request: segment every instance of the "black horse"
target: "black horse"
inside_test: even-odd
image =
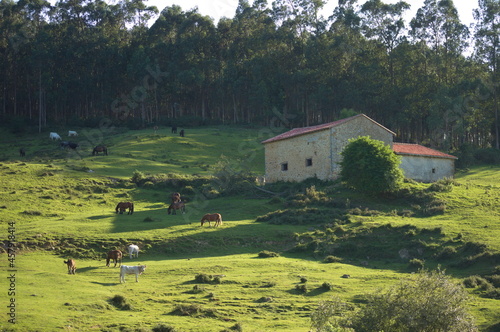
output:
[[[21,157],[25,157],[25,155],[26,153],[24,148],[20,148],[19,151]]]
[[[183,128],[180,132],[180,137],[184,137],[185,135],[184,129]]]
[[[177,126],[173,125],[171,129],[171,132],[176,134],[177,132]]]
[[[92,155],[95,155],[99,153],[100,152],[105,153],[103,154],[108,155],[108,152],[106,147],[102,145],[100,145],[96,146],[93,150]]]
[[[79,146],[77,143],[64,141],[60,143],[61,148],[70,148],[74,150]]]

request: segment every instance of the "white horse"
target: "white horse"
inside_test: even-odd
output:
[[[137,258],[138,256],[139,251],[139,247],[137,245],[133,245],[133,244],[128,246],[128,250],[130,257],[131,260],[133,257]]]

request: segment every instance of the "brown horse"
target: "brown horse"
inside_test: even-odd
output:
[[[201,226],[203,226],[205,222],[209,222],[209,227],[211,227],[211,224],[210,224],[213,220],[215,222],[214,227],[217,227],[222,225],[222,218],[221,214],[217,213],[212,213],[214,214],[205,214],[201,219]]]
[[[114,264],[114,268],[115,267],[118,262],[120,267],[121,265],[123,255],[121,251],[119,250],[112,250],[107,253],[106,266],[108,266],[109,268],[110,260],[113,260]]]
[[[117,214],[119,209],[120,210],[120,214],[123,214],[124,211],[126,211],[126,209],[129,209],[128,213],[129,215],[133,214],[134,210],[134,204],[131,202],[119,202],[115,210]]]
[[[184,202],[180,201],[179,202],[173,203],[168,207],[168,214],[176,215],[176,210],[180,210],[184,215],[185,211],[185,206]]]
[[[108,152],[106,147],[102,145],[100,145],[96,146],[93,150],[92,155],[95,155],[99,153],[100,152],[105,153],[103,154],[108,155]]]
[[[175,192],[171,194],[171,200],[172,204],[176,203],[181,201],[181,198],[180,193],[176,192]]]

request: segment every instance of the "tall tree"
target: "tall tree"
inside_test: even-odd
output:
[[[497,0],[478,0],[479,8],[475,9],[473,14],[476,21],[475,26],[475,33],[474,33],[476,49],[475,55],[477,59],[487,64],[490,71],[490,79],[486,86],[489,95],[493,94],[493,101],[489,106],[493,109],[494,115],[494,122],[495,148],[500,149],[499,116],[499,83],[500,73],[499,69],[500,65],[500,2]]]

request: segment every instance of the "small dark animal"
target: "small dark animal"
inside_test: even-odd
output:
[[[70,148],[74,150],[75,149],[79,146],[77,143],[64,141],[60,143],[61,148]]]
[[[114,268],[115,267],[118,262],[120,267],[121,265],[123,255],[121,251],[119,250],[112,250],[107,253],[106,266],[109,267],[110,261],[111,260],[113,260],[114,264]]]
[[[185,135],[184,129],[182,129],[179,134],[181,136],[179,137],[184,137]]]
[[[123,214],[124,211],[126,211],[126,209],[129,209],[128,213],[129,215],[133,214],[134,210],[134,204],[131,202],[121,202],[117,204],[117,205],[115,210],[117,214],[119,209],[120,210],[120,214]]]
[[[180,201],[179,202],[173,203],[169,206],[167,212],[168,210],[168,215],[173,214],[171,215],[176,215],[176,210],[180,210],[183,213],[185,213],[185,206],[184,202]]]
[[[106,147],[102,145],[98,145],[100,146],[96,146],[93,150],[92,155],[95,155],[99,153],[100,152],[105,153],[103,154],[108,155],[108,152]]]
[[[201,226],[203,226],[205,222],[207,222],[209,223],[209,227],[212,225],[210,224],[212,221],[215,222],[214,227],[217,227],[222,225],[222,218],[221,214],[217,213],[212,213],[214,214],[205,214],[201,219]]]
[[[174,125],[173,127],[172,125],[171,132],[176,134],[177,132],[177,127]]]
[[[76,264],[74,260],[73,259],[69,259],[66,261],[63,262],[67,265],[68,270],[68,274],[75,274],[76,270]]]
[[[20,148],[19,151],[19,153],[21,157],[25,157],[25,155],[26,153],[24,148]]]

